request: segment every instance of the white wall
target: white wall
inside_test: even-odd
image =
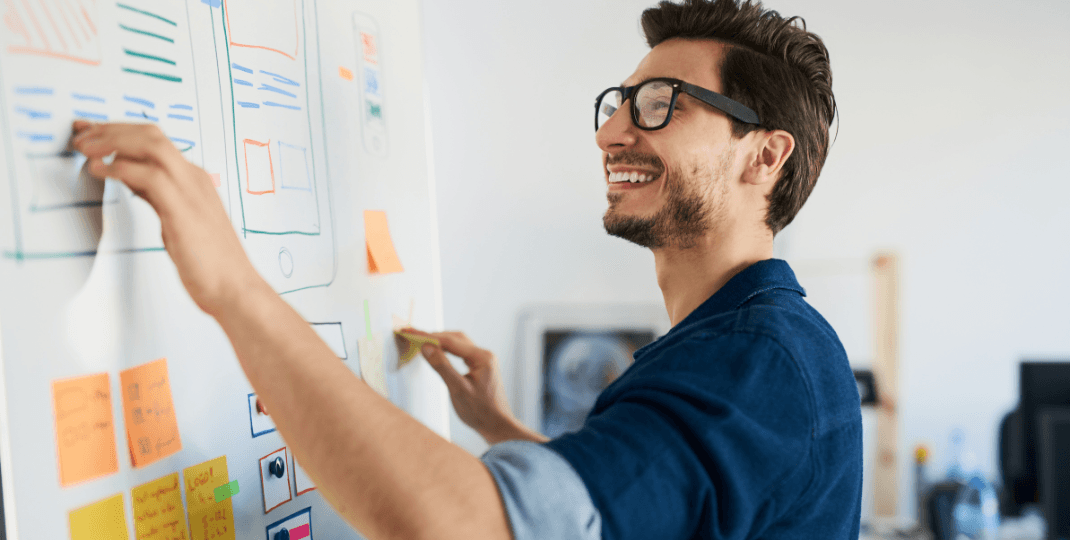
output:
[[[948,431],[960,425],[987,472],[995,473],[997,421],[1017,400],[1017,362],[1024,357],[1070,357],[1070,163],[1070,4],[1062,0],[1035,1],[1026,6],[1004,2],[932,2],[921,0],[875,3],[817,0],[771,0],[766,4],[786,14],[802,14],[830,49],[840,115],[839,134],[815,192],[794,223],[778,239],[778,253],[801,266],[823,260],[866,261],[878,250],[893,249],[901,255],[901,510],[911,516],[910,451],[917,442],[929,443],[938,473],[946,466]],[[510,377],[516,317],[523,304],[534,302],[661,302],[650,253],[605,235],[600,222],[606,203],[592,121],[594,96],[629,75],[646,50],[637,17],[653,0],[545,0],[538,2],[502,2],[486,0],[424,0],[424,29],[437,175],[446,326],[467,331],[477,343],[498,352]],[[475,453],[485,448],[477,436],[454,425],[455,440]]]

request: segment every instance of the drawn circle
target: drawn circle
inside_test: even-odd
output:
[[[285,278],[289,278],[292,276],[294,265],[292,254],[285,248],[281,248],[279,254],[279,261],[280,269]]]

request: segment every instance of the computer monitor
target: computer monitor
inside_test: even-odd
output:
[[[1059,408],[1043,408],[1039,411],[1037,426],[1039,430],[1038,449],[1038,482],[1040,490],[1041,508],[1047,522],[1047,540],[1062,540],[1070,538],[1070,407]]]
[[[1020,404],[1022,428],[1022,468],[1018,496],[1024,500],[1016,501],[1020,504],[1041,502],[1038,482],[1039,465],[1037,448],[1040,436],[1039,421],[1039,412],[1047,408],[1070,407],[1070,361],[1023,361],[1020,365]]]

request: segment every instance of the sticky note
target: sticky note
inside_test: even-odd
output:
[[[340,77],[348,81],[352,81],[354,78],[352,71],[344,67],[339,66],[339,73]]]
[[[403,366],[413,359],[420,350],[424,344],[431,344],[437,347],[440,346],[440,342],[436,338],[400,331],[395,331],[395,339],[398,347],[399,355],[399,367]]]
[[[161,359],[120,372],[124,414],[128,443],[133,467],[143,467],[175,453],[181,449],[182,445],[174,412],[166,359]]]
[[[232,500],[228,498],[220,502],[215,502],[215,489],[229,483],[226,456],[221,456],[212,460],[184,469],[183,474],[191,536],[192,540],[210,540],[214,539],[235,540]]]
[[[388,397],[388,392],[386,384],[385,369],[383,363],[383,341],[377,333],[371,339],[365,338],[358,340],[358,350],[361,375],[365,382],[382,396]]]
[[[290,529],[290,540],[301,540],[310,536],[310,524],[303,524],[303,525]]]
[[[189,537],[181,494],[182,489],[177,472],[133,488],[131,492],[133,502],[135,540],[188,540]]]
[[[129,537],[122,494],[117,494],[111,497],[69,512],[69,523],[71,540],[128,540]]]
[[[389,273],[402,272],[403,268],[395,250],[390,234],[386,213],[382,211],[365,210],[364,215],[369,272],[382,274]]]
[[[240,491],[238,483],[238,480],[234,480],[229,483],[215,488],[214,493],[215,501],[220,502],[229,498],[239,493]]]
[[[118,472],[118,462],[113,421],[109,376],[106,372],[52,382],[53,402],[61,485],[65,487],[79,482]]]

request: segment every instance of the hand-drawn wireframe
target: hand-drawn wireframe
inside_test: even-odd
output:
[[[360,87],[362,130],[365,149],[373,155],[385,156],[388,150],[386,125],[384,117],[384,102],[382,56],[381,50],[383,43],[377,22],[370,16],[356,11],[353,15],[354,32],[356,39],[358,66],[357,72],[361,82]]]
[[[186,1],[123,0],[113,4],[83,0],[2,1],[3,20],[10,32],[0,32],[0,133],[10,196],[13,234],[4,244],[4,256],[18,260],[91,256],[98,252],[127,253],[163,250],[158,219],[149,206],[120,184],[108,185],[92,179],[83,171],[84,157],[72,151],[68,144],[72,120],[143,122],[158,124],[190,161],[203,164],[198,100]],[[102,41],[98,35],[104,31],[114,38]],[[111,233],[102,235],[106,223]]]
[[[308,40],[314,8],[301,0],[224,0],[217,22],[226,44],[228,66],[221,76],[230,87],[235,164],[239,187],[241,226],[248,253],[260,272],[281,293],[329,285],[334,277],[335,256],[325,152],[326,137],[315,40]]]

